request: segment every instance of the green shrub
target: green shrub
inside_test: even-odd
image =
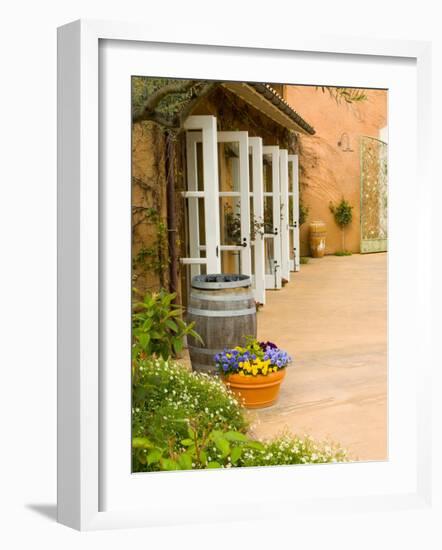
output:
[[[219,379],[203,374],[188,371],[186,368],[172,361],[165,361],[160,358],[139,360],[137,367],[138,374],[133,389],[132,434],[134,438],[146,438],[151,446],[164,450],[162,456],[171,456],[187,451],[181,441],[189,439],[189,429],[193,430],[200,439],[207,439],[212,431],[245,433],[248,425],[241,406],[234,396]],[[133,471],[145,471],[162,469],[156,461],[151,464],[143,463],[143,457],[147,455],[147,448],[134,448]],[[212,437],[209,452],[211,460],[217,458],[216,445]]]
[[[303,256],[305,257],[300,257],[300,264],[308,264],[310,259],[308,258],[310,257]]]
[[[352,220],[353,215],[352,211],[354,207],[350,205],[348,201],[342,198],[339,204],[335,205],[330,201],[329,207],[330,211],[334,216],[335,221],[337,225],[341,228],[342,234],[342,252],[345,252],[345,230],[346,226],[350,224]]]
[[[242,455],[249,451],[260,451],[264,450],[264,445],[251,439],[241,432],[231,431],[211,430],[207,429],[199,432],[189,424],[187,437],[179,441],[179,448],[171,448],[164,445],[160,446],[155,444],[147,438],[143,437],[133,438],[133,448],[137,461],[141,464],[146,464],[146,469],[173,470],[182,470],[230,467],[239,465]]]
[[[180,353],[183,347],[183,337],[189,335],[202,342],[200,337],[193,329],[194,323],[187,324],[182,318],[183,308],[173,303],[176,295],[162,290],[157,293],[147,292],[142,301],[134,303],[133,307],[134,311],[132,315],[132,331],[133,341],[132,356],[134,360],[140,357],[149,357],[155,354],[165,359]]]
[[[133,472],[186,469],[217,468],[334,462],[346,461],[345,451],[337,446],[318,443],[308,437],[303,439],[289,434],[285,434],[273,440],[262,442],[250,438],[247,434],[248,424],[243,409],[235,397],[219,379],[206,375],[189,371],[178,363],[157,358],[138,361],[138,378],[133,387],[132,433]]]

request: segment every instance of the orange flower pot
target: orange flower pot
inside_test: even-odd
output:
[[[281,370],[264,375],[248,376],[236,374],[230,374],[221,377],[224,382],[236,395],[246,408],[261,408],[268,407],[274,404],[277,400],[281,384],[285,376],[285,368]]]

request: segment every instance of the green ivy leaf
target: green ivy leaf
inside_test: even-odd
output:
[[[224,434],[222,431],[218,430],[213,430],[210,434],[209,438],[210,440],[215,442],[216,439],[221,438],[222,438]]]
[[[173,348],[176,354],[180,353],[182,350],[183,346],[183,342],[181,338],[175,338],[173,341]]]
[[[174,460],[166,458],[162,458],[160,463],[163,470],[170,471],[179,469],[179,467],[178,463]]]
[[[210,461],[212,462],[208,462],[207,467],[207,468],[211,469],[216,468],[221,468],[221,464],[215,461]]]
[[[260,450],[261,451],[265,449],[264,445],[257,441],[248,441],[246,446],[252,449]]]
[[[150,449],[154,447],[153,443],[147,438],[145,437],[134,437],[132,441],[132,447],[135,449]]]
[[[139,342],[143,349],[145,349],[149,343],[150,342],[150,338],[149,334],[143,333],[139,333],[141,334],[137,334],[137,339],[138,337]]]
[[[206,466],[207,462],[207,453],[205,451],[201,451],[200,454],[200,461],[203,466]]]
[[[242,454],[242,448],[238,446],[239,447],[234,447],[231,452],[231,462],[234,464],[236,464],[241,456]]]
[[[149,465],[154,463],[159,462],[162,456],[162,450],[158,448],[153,448],[147,455],[147,462]]]
[[[176,317],[181,315],[181,310],[177,309],[179,310],[172,310],[169,312],[168,313],[166,317]]]
[[[188,470],[192,469],[192,459],[190,455],[186,453],[183,454],[179,456],[178,462],[180,469],[184,470]]]
[[[214,440],[216,447],[221,451],[223,458],[224,458],[229,455],[230,451],[230,447],[229,443],[226,439],[219,437]]]
[[[173,321],[170,319],[166,319],[165,322],[166,326],[175,332],[179,331],[178,330],[177,324]]]
[[[239,432],[233,431],[228,431],[223,434],[223,436],[226,440],[236,442],[244,442],[248,441],[248,438],[243,434]]]
[[[146,457],[142,452],[138,452],[136,455],[137,459],[141,464],[145,465],[146,463]]]

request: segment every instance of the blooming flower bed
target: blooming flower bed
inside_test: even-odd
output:
[[[247,376],[267,375],[282,369],[286,367],[292,360],[286,351],[279,349],[273,342],[260,342],[254,339],[249,341],[245,347],[238,346],[233,349],[227,349],[220,353],[216,354],[214,358],[216,367],[219,373],[223,375],[236,374]]]
[[[138,372],[134,382],[132,397],[133,472],[142,472],[177,469],[197,469],[337,462],[348,461],[345,451],[338,446],[327,443],[316,442],[308,437],[300,438],[287,433],[275,439],[260,441],[248,434],[248,422],[246,413],[232,392],[218,379],[200,373],[190,372],[178,363],[157,358],[142,360],[137,365]]]

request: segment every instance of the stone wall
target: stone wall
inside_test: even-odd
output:
[[[387,90],[366,90],[367,100],[351,104],[342,101],[338,103],[329,93],[313,86],[291,86],[285,86],[284,96],[288,103],[317,131],[314,136],[299,135],[300,190],[304,204],[310,208],[307,222],[301,228],[301,255],[308,255],[308,221],[321,220],[325,222],[328,230],[326,251],[328,255],[341,249],[341,231],[337,226],[329,209],[330,201],[337,203],[343,197],[353,205],[353,221],[346,231],[345,248],[353,252],[359,252],[360,248],[360,135],[366,135],[379,138],[379,130],[387,125]],[[352,149],[345,153],[344,148]],[[337,144],[342,141],[341,146]]]

